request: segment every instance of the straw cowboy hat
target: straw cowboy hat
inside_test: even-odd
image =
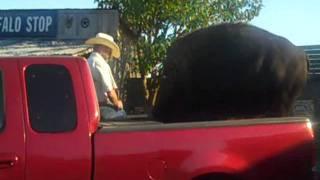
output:
[[[119,58],[120,56],[120,50],[118,46],[114,41],[113,37],[107,34],[103,33],[96,33],[98,34],[94,37],[89,39],[85,42],[85,44],[90,45],[102,45],[108,47],[112,49],[112,54],[110,55],[116,58]]]

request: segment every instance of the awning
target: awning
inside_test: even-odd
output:
[[[71,40],[67,41],[37,40],[4,40],[0,40],[0,56],[50,56],[57,55],[55,56],[64,55],[74,55],[72,56],[78,55],[87,54],[90,50],[89,46],[85,45],[84,46],[84,41],[79,41]]]

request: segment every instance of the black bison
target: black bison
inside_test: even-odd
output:
[[[273,34],[251,25],[240,23],[235,24],[221,24],[196,31],[176,41],[168,51],[167,58],[164,64],[163,74],[160,83],[160,87],[153,111],[153,116],[163,122],[194,121],[228,119],[252,118],[261,117],[276,117],[287,116],[292,107],[295,100],[302,91],[306,82],[308,70],[308,61],[303,50],[297,47],[284,38]]]

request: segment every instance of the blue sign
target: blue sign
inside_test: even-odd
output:
[[[55,38],[57,35],[57,29],[58,24],[57,15],[57,10],[0,10],[0,39],[7,38],[31,38],[35,37],[44,38]]]

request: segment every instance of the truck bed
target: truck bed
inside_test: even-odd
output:
[[[108,120],[104,122],[100,122],[100,124],[99,124],[101,128],[114,128],[132,126],[138,126],[147,125],[154,124],[152,125],[159,124],[163,124],[160,122],[152,119],[146,114],[140,114],[138,115],[128,115],[127,119],[123,120]]]
[[[287,117],[289,118],[275,118],[236,120],[177,123],[162,123],[146,118],[132,120],[102,123],[94,138],[96,160],[95,165],[98,169],[94,175],[102,179],[108,175],[115,179],[127,179],[124,177],[131,177],[131,179],[146,179],[146,172],[150,172],[156,177],[165,177],[162,179],[191,179],[210,172],[227,174],[244,179],[253,180],[257,179],[264,180],[273,179],[277,180],[288,179],[311,179],[311,171],[313,164],[313,135],[310,121],[305,118]],[[124,174],[123,169],[127,170]]]

